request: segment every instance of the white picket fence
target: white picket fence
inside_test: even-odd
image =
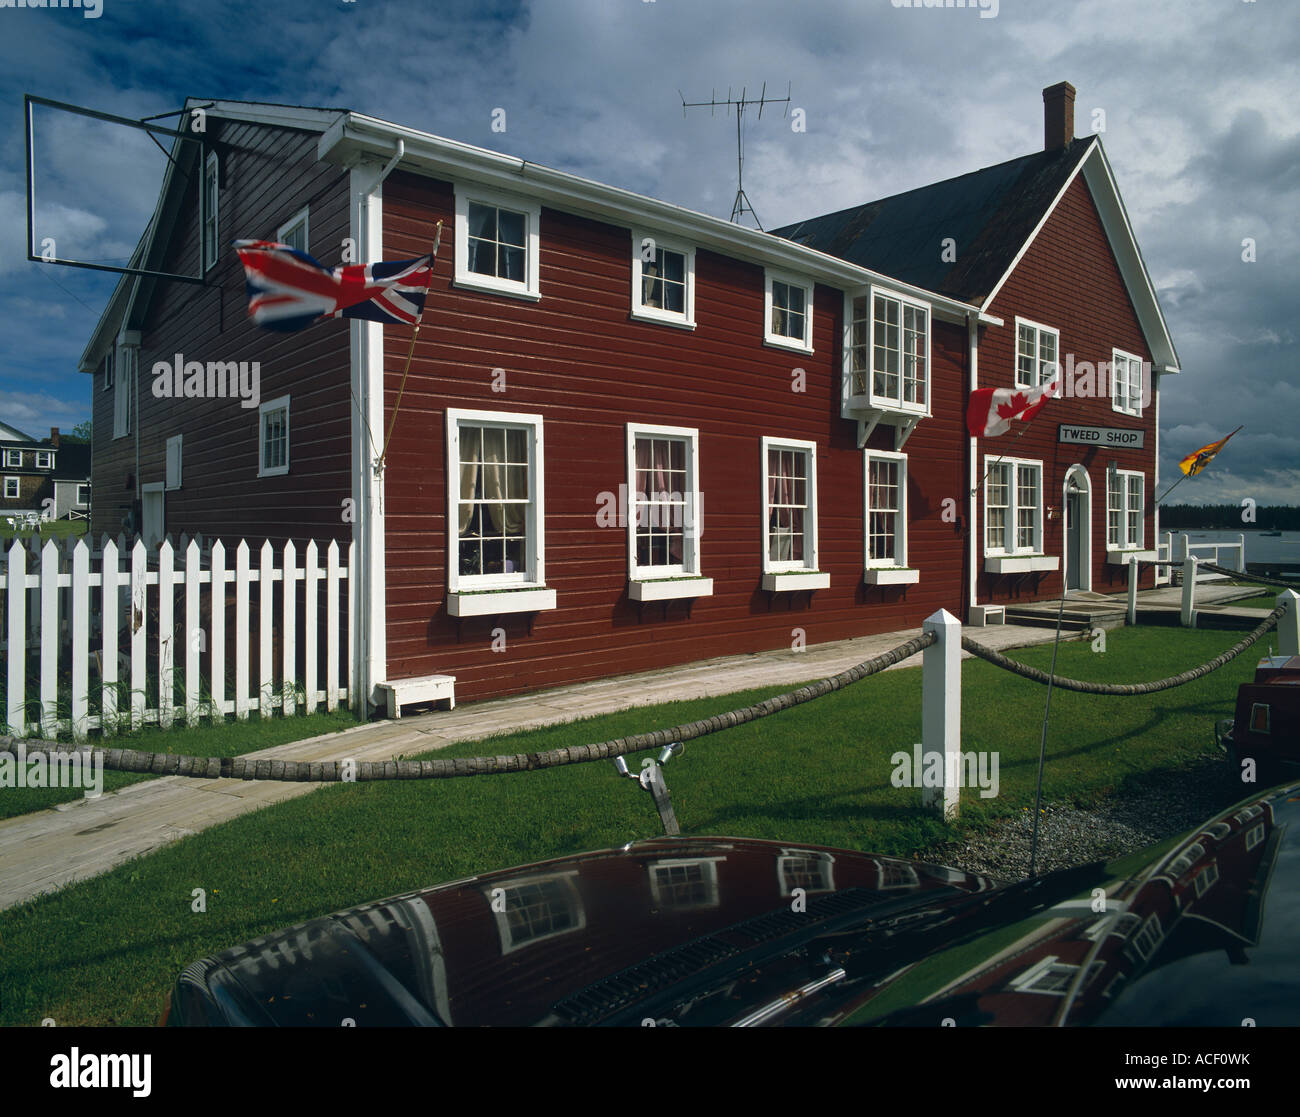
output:
[[[53,737],[62,730],[83,741],[92,728],[107,734],[152,723],[164,727],[232,714],[242,721],[255,708],[262,717],[297,712],[299,695],[305,712],[347,704],[355,689],[351,666],[356,623],[353,599],[345,585],[353,568],[353,545],[349,543],[342,562],[338,542],[306,544],[301,561],[293,541],[278,549],[265,540],[255,556],[244,539],[228,555],[224,543],[182,539],[179,549],[167,540],[153,550],[104,537],[97,551],[83,538],[63,548],[51,540],[30,555],[23,541],[15,539],[0,567],[0,597],[5,615],[2,644],[6,663],[6,720],[12,735]],[[31,722],[27,703],[28,659],[38,657],[40,719]],[[183,658],[183,700],[178,704],[175,686],[179,655]],[[234,587],[233,624],[227,625],[228,589]],[[119,678],[130,696],[119,707]],[[233,669],[233,693],[227,694],[227,671]],[[253,649],[257,651],[255,680],[251,678]],[[97,682],[91,683],[92,665],[98,660]],[[249,609],[255,588],[255,618]]]

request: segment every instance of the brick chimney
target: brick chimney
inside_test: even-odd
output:
[[[1069,146],[1074,137],[1074,106],[1076,90],[1070,83],[1064,81],[1043,89],[1042,93],[1044,104],[1044,151],[1061,150]]]
[[[60,444],[60,435],[58,427],[51,427],[50,442],[53,449],[58,449]]]

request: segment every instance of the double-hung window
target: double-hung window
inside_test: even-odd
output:
[[[1135,416],[1141,416],[1143,408],[1143,361],[1138,357],[1114,349],[1111,370],[1112,392],[1112,407],[1114,411]]]
[[[309,216],[308,207],[304,207],[286,222],[278,228],[275,241],[288,245],[305,253],[309,253]]]
[[[808,441],[764,437],[761,442],[764,477],[763,500],[763,565],[764,587],[771,590],[825,588],[829,583],[829,574],[809,580],[808,576],[817,572],[817,526],[816,444]]]
[[[1042,554],[1043,509],[1042,463],[1038,461],[986,459],[985,502],[986,556]]]
[[[289,473],[289,414],[290,396],[284,396],[261,404],[259,410],[259,476],[283,475]],[[175,476],[176,487],[180,485],[180,445],[178,441],[175,451],[168,451],[169,464],[174,452],[176,465]]]
[[[694,292],[695,250],[688,245],[666,242],[648,233],[632,232],[632,318],[640,319],[690,328],[694,327]]]
[[[1114,470],[1107,473],[1107,545],[1109,549],[1118,550],[1142,549],[1144,542],[1144,531],[1143,526],[1145,473],[1123,470]]]
[[[545,588],[544,533],[543,419],[539,414],[447,409],[448,544],[447,563],[450,614],[456,616],[482,616],[556,608],[556,591]]]
[[[114,388],[114,352],[110,349],[105,356],[103,368],[104,368],[103,389],[108,390]]]
[[[872,569],[907,568],[907,458],[905,454],[867,450],[865,459],[866,568]]]
[[[219,249],[218,241],[219,191],[219,162],[216,152],[209,152],[206,160],[202,184],[202,205],[201,210],[203,267],[205,272],[217,263]]]
[[[54,456],[53,452],[47,451],[37,451],[35,455],[35,467],[39,469],[49,469],[53,468],[54,462]]]
[[[20,477],[4,477],[5,493],[5,499],[17,499],[20,495]]]
[[[929,312],[926,305],[872,289],[868,294],[854,297],[849,304],[847,350],[848,355],[849,393],[871,408],[925,414],[929,406],[929,369],[930,347]]]
[[[628,523],[630,596],[635,600],[663,600],[668,598],[706,596],[712,592],[712,580],[701,575],[702,503],[699,488],[698,437],[697,429],[627,424],[627,438],[629,510]]]
[[[539,282],[540,202],[479,190],[470,186],[461,186],[456,189],[455,285],[535,300],[540,298]]]
[[[812,353],[812,310],[813,284],[806,279],[778,272],[766,271],[765,276],[765,343],[808,353]]]
[[[1049,380],[1056,374],[1058,367],[1059,331],[1017,317],[1017,353],[1015,382],[1017,387],[1034,388]]]
[[[6,449],[4,452],[4,467],[9,468],[21,468],[22,464],[22,451],[19,449]]]

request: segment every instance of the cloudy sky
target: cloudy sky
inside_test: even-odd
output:
[[[1246,427],[1208,472],[1179,488],[1188,500],[1300,503],[1300,382],[1296,269],[1300,215],[1300,25],[1293,0],[983,0],[985,10],[895,7],[901,0],[520,0],[210,0],[87,0],[87,9],[28,9],[4,0],[0,12],[0,318],[0,418],[38,436],[89,418],[89,378],[76,372],[77,359],[114,284],[112,276],[26,261],[22,97],[25,92],[135,118],[177,110],[186,96],[259,100],[351,109],[488,147],[725,218],[734,194],[734,129],[696,109],[684,119],[678,90],[693,100],[766,83],[805,112],[806,132],[796,132],[778,112],[746,129],[746,191],[766,228],[988,166],[1042,147],[1042,87],[1067,79],[1078,88],[1076,132],[1085,136],[1104,115],[1103,139],[1186,370],[1166,383],[1162,403],[1162,476],[1169,478],[1179,457],[1242,423]],[[35,120],[41,235],[52,229],[60,255],[123,264],[152,212],[163,163],[162,154],[142,135],[44,111]],[[492,131],[493,110],[505,109],[506,132]]]

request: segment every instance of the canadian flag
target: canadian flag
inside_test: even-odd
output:
[[[1032,420],[1058,390],[1060,380],[1053,378],[1032,389],[982,388],[972,392],[967,414],[967,429],[973,437],[994,437],[1007,433],[1014,418],[1026,423]]]

